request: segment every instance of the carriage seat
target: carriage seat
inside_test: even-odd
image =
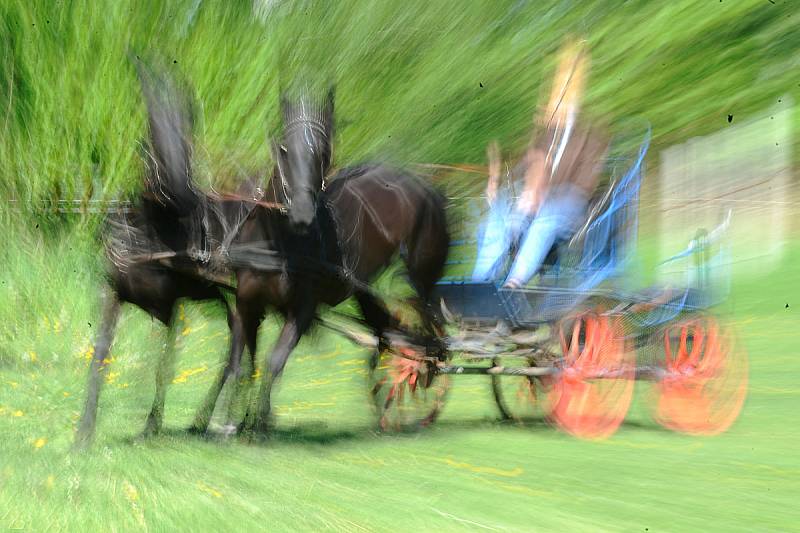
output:
[[[568,242],[568,246],[571,247],[583,241],[589,229],[598,218],[608,209],[615,194],[619,181],[612,179],[607,186],[598,188],[592,196],[588,204],[588,212],[586,220],[579,228]]]
[[[592,224],[605,210],[609,206],[613,194],[612,185],[597,189],[588,203],[588,214],[586,219],[572,237],[567,239],[557,239],[553,244],[546,256],[538,272],[541,274],[555,267],[566,255],[571,250],[575,249],[582,241],[588,229]]]

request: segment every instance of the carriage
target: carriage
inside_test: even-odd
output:
[[[279,163],[273,171],[269,200],[197,196],[189,181],[190,150],[182,150],[179,163],[151,173],[158,186],[143,196],[142,220],[124,221],[108,233],[112,280],[90,372],[88,396],[76,443],[88,443],[94,432],[99,390],[120,306],[125,301],[138,305],[167,326],[174,340],[173,316],[176,298],[216,299],[225,306],[232,332],[248,326],[243,335],[233,335],[230,355],[193,423],[192,430],[204,433],[224,383],[240,373],[240,360],[247,337],[251,356],[266,302],[283,311],[286,319],[255,405],[250,406],[244,429],[266,431],[270,390],[303,332],[309,327],[321,302],[334,305],[355,292],[366,323],[381,340],[325,317],[321,321],[367,346],[379,346],[370,359],[371,393],[383,428],[428,425],[436,419],[447,396],[451,375],[488,374],[496,402],[503,417],[521,420],[540,413],[570,433],[585,438],[609,437],[625,419],[636,378],[655,381],[655,418],[666,427],[691,433],[711,434],[723,431],[737,418],[746,394],[747,360],[711,309],[725,298],[720,268],[726,222],[712,232],[700,232],[687,249],[667,262],[666,266],[689,260],[686,284],[645,290],[626,282],[638,227],[638,202],[649,131],[634,158],[610,161],[610,184],[596,195],[585,223],[569,241],[556,243],[532,287],[511,290],[458,277],[444,278],[429,291],[441,271],[449,246],[471,248],[468,243],[449,242],[443,198],[430,185],[409,174],[378,165],[342,169],[327,190],[326,210],[312,200],[329,164],[330,125],[334,100],[330,91],[321,109],[308,105],[284,106],[284,121],[291,136],[275,153],[287,154],[285,145],[308,148],[308,134],[319,144],[302,159],[304,171],[284,172]],[[149,73],[141,77],[149,105],[151,130],[152,144],[162,163],[171,160],[173,145],[186,147],[187,127],[183,108],[169,113],[179,92],[160,76],[153,92]],[[393,323],[368,283],[398,252],[402,256],[416,295],[415,300],[424,335],[401,318],[399,331],[389,333]],[[154,402],[145,432],[158,432],[163,416],[165,370],[160,366]],[[252,279],[247,291],[236,285],[236,313],[222,292],[232,288],[227,277],[239,267]],[[317,217],[326,230],[309,234],[313,242],[298,238],[292,227],[299,224],[308,228]],[[434,331],[430,302],[440,302],[445,328]],[[384,205],[379,209],[365,200],[366,191],[380,191]],[[172,205],[165,191],[173,195],[188,194],[190,207]],[[372,252],[377,253],[360,272],[348,267]],[[250,235],[240,240],[242,225],[251,222]],[[170,340],[160,365],[169,364]],[[263,206],[258,217],[250,216],[254,204]],[[150,237],[164,233],[170,244]],[[345,234],[347,258],[339,246]],[[151,290],[153,286],[171,287],[168,291]],[[193,253],[199,241],[203,253]],[[265,292],[276,301],[264,302]]]
[[[623,422],[633,397],[635,380],[651,381],[654,419],[666,428],[692,434],[712,435],[726,430],[739,415],[746,393],[748,359],[714,309],[726,299],[729,284],[724,236],[731,216],[713,231],[700,230],[686,249],[661,264],[658,268],[685,276],[684,282],[642,289],[629,282],[629,266],[636,249],[639,194],[643,173],[643,161],[649,145],[649,132],[634,158],[612,160],[610,184],[593,200],[588,218],[573,238],[555,245],[533,285],[519,289],[502,288],[493,283],[473,282],[464,277],[444,277],[435,288],[446,324],[443,336],[446,351],[436,354],[411,341],[407,335],[397,335],[386,349],[375,353],[370,362],[370,392],[384,429],[419,427],[433,423],[443,407],[452,375],[489,375],[491,391],[502,417],[519,421],[542,416],[576,437],[593,439],[611,436]]]

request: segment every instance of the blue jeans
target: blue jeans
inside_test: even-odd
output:
[[[472,280],[476,282],[490,281],[497,279],[502,275],[505,265],[508,252],[512,244],[517,240],[530,222],[530,218],[515,209],[513,201],[507,191],[499,191],[498,195],[490,208],[486,222],[481,226],[478,236],[478,246],[476,262],[472,275]]]
[[[497,198],[490,211],[488,221],[479,239],[478,255],[472,277],[473,281],[488,281],[500,278],[507,254],[512,243],[519,237],[520,246],[504,284],[511,281],[524,286],[536,274],[556,240],[569,238],[574,234],[585,215],[588,201],[580,190],[570,187],[561,187],[551,192],[532,221],[514,209],[508,197]]]

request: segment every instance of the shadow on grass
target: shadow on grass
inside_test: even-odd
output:
[[[533,436],[559,431],[552,423],[541,417],[534,417],[517,420],[506,420],[490,417],[479,417],[475,418],[447,419],[438,421],[430,427],[395,431],[380,431],[376,425],[363,425],[338,428],[326,422],[315,420],[288,425],[279,421],[269,434],[262,436],[250,437],[243,435],[226,436],[213,433],[199,435],[184,428],[165,428],[156,437],[144,437],[140,434],[123,438],[119,442],[128,445],[162,445],[172,441],[185,441],[192,440],[222,445],[231,444],[243,444],[268,447],[277,444],[298,445],[315,447],[336,445],[351,442],[416,439],[423,438],[440,438],[449,435],[478,430],[499,431],[525,431]],[[651,432],[671,432],[650,421],[631,420],[623,422],[621,429],[636,429]]]

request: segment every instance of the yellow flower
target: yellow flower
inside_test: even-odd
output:
[[[178,376],[173,379],[172,383],[185,383],[190,376],[200,373],[204,372],[209,368],[205,365],[194,369],[183,370]]]
[[[187,336],[191,331],[191,327],[187,326],[186,326],[181,333],[182,336]]]
[[[70,395],[70,393],[66,391],[65,391],[62,393],[64,397],[69,397]]]
[[[93,357],[94,353],[94,347],[90,345],[90,346],[81,352],[81,357],[87,360],[89,360]]]
[[[34,363],[37,361],[37,356],[35,351],[29,351],[28,354],[31,362]]]
[[[217,490],[207,486],[203,483],[199,481],[198,486],[202,491],[212,495],[213,496],[217,498],[222,498],[222,493]]]
[[[17,410],[12,413],[13,418],[14,417],[20,417],[24,416],[24,415],[23,411],[19,410]]]
[[[261,373],[260,369],[256,369],[256,371],[251,375],[252,379],[258,379],[261,377]]]
[[[9,381],[7,382],[12,388],[16,389],[18,387],[18,383],[13,381]]]
[[[106,378],[106,383],[110,384],[113,383],[120,374],[120,372],[109,372],[109,373]]]
[[[39,449],[43,447],[46,443],[46,439],[44,438],[38,438],[33,444],[36,449]]]
[[[133,503],[138,500],[138,492],[136,488],[126,480],[123,484],[124,493],[129,502]]]
[[[52,489],[53,488],[55,479],[53,475],[48,475],[48,476],[46,480],[46,486],[48,489]]]

